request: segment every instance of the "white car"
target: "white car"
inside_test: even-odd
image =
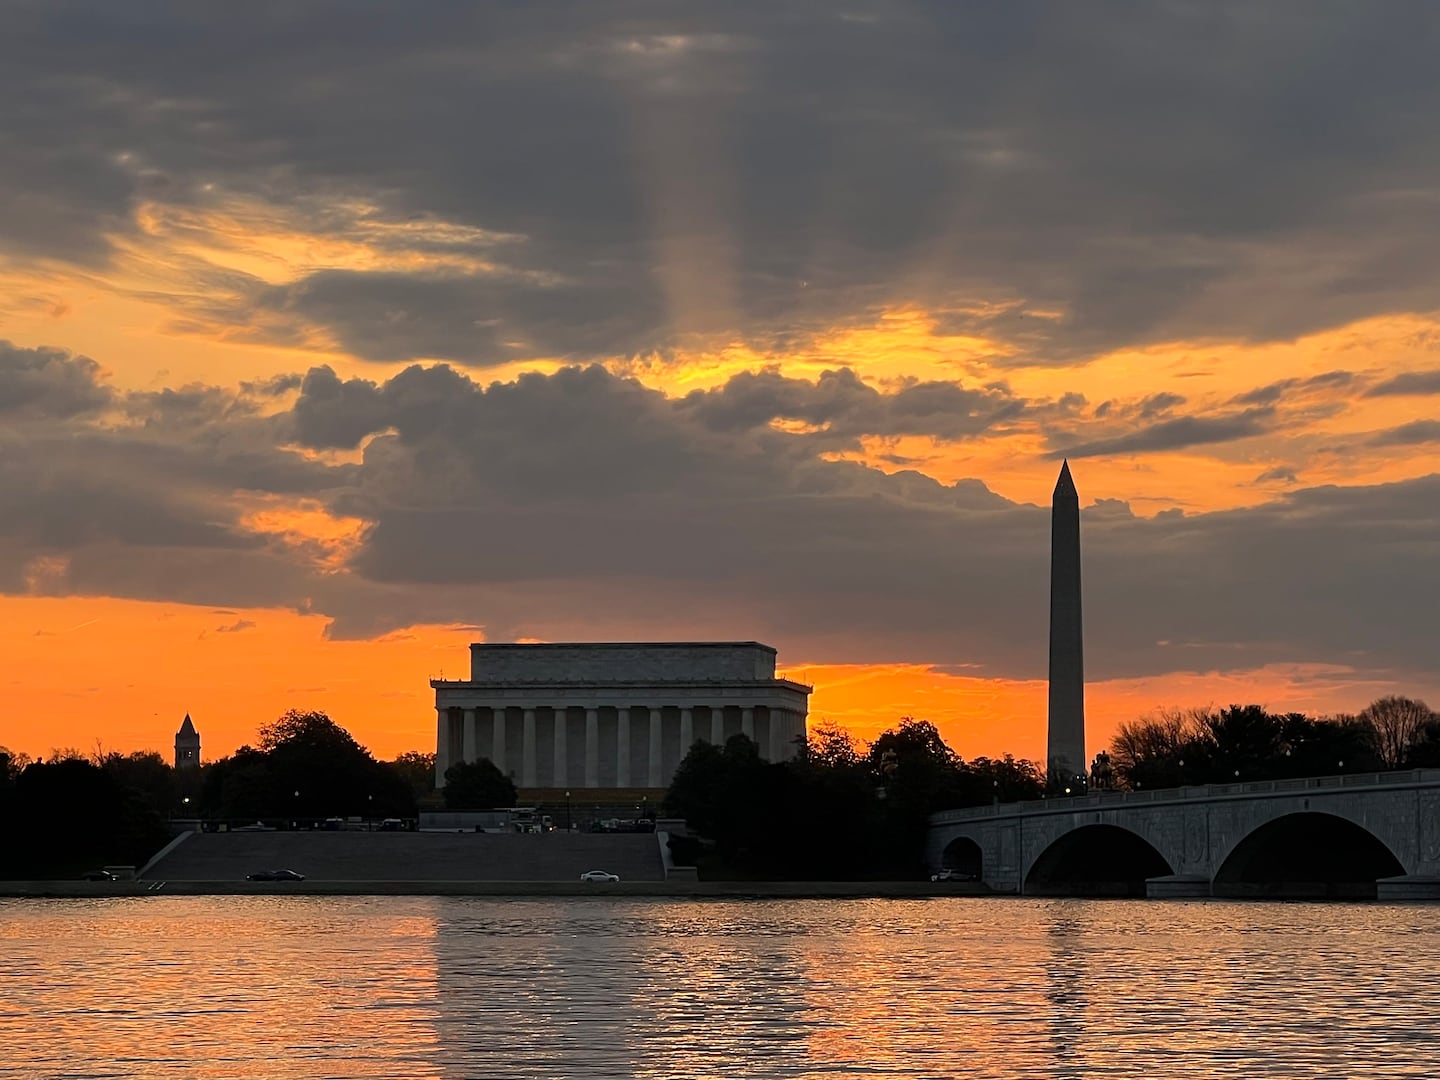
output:
[[[602,882],[607,883],[620,881],[619,876],[614,874],[599,870],[593,870],[583,873],[580,877],[580,882]]]

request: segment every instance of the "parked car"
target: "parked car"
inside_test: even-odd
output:
[[[938,871],[930,876],[931,882],[968,881],[977,881],[975,874],[949,868]]]
[[[100,869],[98,870],[91,870],[82,874],[82,880],[89,881],[112,881],[117,880],[116,876],[108,871]]]
[[[247,880],[254,881],[302,881],[306,879],[304,875],[289,869],[274,869],[276,870],[260,871],[247,875]]]
[[[596,882],[600,883],[619,882],[620,876],[600,870],[591,870],[580,875],[580,882]]]

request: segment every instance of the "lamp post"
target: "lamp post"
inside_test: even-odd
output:
[[[571,791],[565,790],[566,810],[566,830],[568,834],[573,831],[572,825],[571,808]]]

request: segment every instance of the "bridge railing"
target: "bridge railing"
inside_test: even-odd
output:
[[[1123,805],[1197,800],[1248,795],[1276,794],[1333,788],[1380,787],[1440,783],[1440,769],[1416,769],[1376,773],[1372,772],[1258,781],[1238,781],[1234,783],[1183,786],[1174,788],[1108,792],[975,806],[942,811],[931,815],[931,824],[1031,813],[1054,813]]]

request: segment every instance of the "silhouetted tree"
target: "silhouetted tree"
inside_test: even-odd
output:
[[[310,820],[333,816],[385,817],[414,815],[417,800],[408,781],[389,764],[376,761],[348,732],[322,712],[290,711],[260,730],[260,748],[241,747],[234,755],[206,766],[202,786],[202,800],[207,816],[236,819]]]
[[[1440,768],[1440,715],[1437,715],[1425,724],[1417,740],[1412,746],[1409,757],[1410,766],[1416,768]]]
[[[137,790],[124,788],[112,774],[80,756],[31,763],[8,783],[0,799],[0,874],[7,876],[71,876],[93,864],[142,864],[169,839],[164,821]]]
[[[137,751],[124,756],[116,751],[99,755],[94,763],[112,776],[121,787],[139,794],[154,811],[163,817],[171,816],[178,808],[179,790],[174,769],[160,754],[152,751]]]
[[[1128,788],[1150,788],[1321,775],[1375,770],[1381,766],[1372,749],[1369,723],[1355,718],[1315,719],[1299,713],[1273,714],[1258,705],[1233,705],[1221,710],[1168,711],[1120,725],[1110,751],[1118,783]]]
[[[516,806],[517,790],[512,780],[487,758],[472,762],[458,762],[446,769],[443,793],[446,808],[454,810],[491,809]]]
[[[665,802],[667,812],[685,818],[692,831],[706,838],[726,874],[749,877],[856,879],[910,877],[922,872],[927,816],[937,810],[1004,799],[1038,797],[1042,789],[1039,770],[1033,763],[1007,758],[965,763],[946,745],[933,724],[907,717],[861,751],[847,733],[831,724],[816,726],[795,759],[781,763],[765,763],[751,740],[737,735],[723,747],[696,743],[677,770]]]
[[[424,800],[435,792],[436,754],[416,751],[409,751],[399,755],[390,763],[390,767],[408,784],[417,801]]]
[[[1422,701],[1393,695],[1376,699],[1362,712],[1361,718],[1371,726],[1373,749],[1386,769],[1406,768],[1410,763],[1411,751],[1422,738],[1427,725],[1436,718],[1436,714]]]

